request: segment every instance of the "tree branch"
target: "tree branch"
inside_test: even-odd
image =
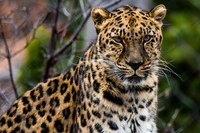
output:
[[[50,73],[50,69],[52,68],[52,65],[54,61],[54,59],[53,55],[55,47],[56,40],[55,36],[56,38],[57,30],[57,25],[59,10],[61,0],[57,0],[56,7],[56,12],[54,20],[52,27],[51,38],[49,44],[49,51],[46,61],[44,70],[43,74],[42,78],[43,76],[43,80],[47,79],[48,78]]]
[[[11,57],[13,57],[19,54],[20,53],[29,46],[30,43],[35,39],[35,35],[36,29],[34,29],[30,40],[26,42],[26,44],[20,49],[11,55]]]
[[[54,57],[55,58],[56,58],[62,53],[69,47],[71,46],[71,45],[76,39],[78,35],[83,27],[83,26],[87,21],[90,15],[90,13],[89,11],[86,15],[86,16],[82,21],[79,26],[69,40],[68,42],[67,40],[67,43],[63,45],[60,49],[55,52]]]
[[[15,94],[16,99],[18,99],[18,96],[17,89],[14,82],[12,69],[11,56],[8,44],[7,45],[7,41],[4,33],[3,26],[0,18],[0,29],[3,29],[1,31],[1,35],[3,39],[5,47],[6,55],[7,61],[8,59],[9,70],[11,83]]]
[[[36,32],[38,27],[42,25],[47,19],[49,15],[49,14],[48,12],[44,19],[40,22],[39,21],[38,25],[33,28],[33,32],[31,38],[28,40],[27,41],[25,45],[20,49],[14,53],[12,54],[12,58],[13,57],[19,54],[20,53],[29,46],[29,45],[35,38]]]
[[[72,44],[76,39],[83,27],[87,21],[90,15],[91,9],[91,7],[89,7],[89,11],[87,12],[85,16],[86,16],[82,21],[76,30],[67,43],[62,46],[59,50],[57,50],[53,56],[55,58],[56,58],[62,53],[69,47],[72,45]],[[122,1],[120,0],[115,0],[117,1],[113,1],[104,6],[104,8],[108,8],[114,5],[119,3],[120,2]]]

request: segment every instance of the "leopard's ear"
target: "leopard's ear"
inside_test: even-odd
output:
[[[103,28],[106,24],[105,23],[106,21],[109,17],[110,12],[103,8],[97,7],[96,7],[92,9],[91,14],[92,18],[94,22],[94,24],[96,28],[97,32],[98,32],[103,29]]]
[[[158,22],[162,24],[162,20],[165,18],[166,14],[166,7],[163,5],[161,4],[152,9],[149,13],[151,16],[153,18]]]

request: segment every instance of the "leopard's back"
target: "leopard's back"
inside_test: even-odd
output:
[[[0,118],[0,130],[2,133],[7,132],[43,132],[47,133],[48,132],[67,132],[68,128],[72,128],[71,127],[73,123],[73,119],[69,121],[70,116],[72,118],[73,111],[72,108],[75,108],[75,103],[76,93],[75,95],[76,90],[70,84],[70,78],[69,74],[64,73],[56,77],[49,79],[45,83],[40,83],[32,89],[28,91],[21,97],[13,103],[12,107]],[[67,127],[64,125],[68,125]]]

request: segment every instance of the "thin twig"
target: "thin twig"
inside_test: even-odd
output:
[[[83,27],[83,26],[87,21],[90,15],[90,13],[89,11],[86,15],[86,16],[82,21],[74,33],[71,37],[67,42],[67,43],[63,45],[60,49],[55,52],[54,57],[55,58],[56,58],[62,53],[69,47],[71,46],[71,45],[76,39],[78,35]]]
[[[0,29],[2,29],[1,31],[1,35],[3,39],[5,47],[6,55],[7,61],[8,59],[9,70],[11,83],[15,94],[16,99],[18,99],[18,96],[17,89],[14,82],[12,69],[11,56],[8,44],[7,45],[7,41],[5,35],[3,31],[4,31],[3,28],[3,26],[0,18]]]
[[[37,28],[43,24],[44,24],[44,23],[47,19],[49,15],[49,13],[47,13],[47,14],[41,22],[39,22],[39,24],[33,28],[33,32],[31,38],[28,40],[27,41],[25,45],[20,49],[11,55],[13,57],[19,54],[20,53],[29,46],[29,45],[35,38]]]
[[[49,51],[46,61],[44,70],[43,75],[43,80],[47,79],[49,76],[50,70],[53,66],[52,65],[54,61],[53,55],[55,47],[56,40],[55,36],[56,38],[57,30],[57,24],[59,12],[59,9],[61,0],[57,0],[56,7],[56,12],[54,21],[52,27],[51,37],[49,45]]]
[[[109,8],[117,4],[123,0],[115,0],[117,1],[113,1],[103,6],[105,8]]]
[[[0,96],[7,105],[8,103],[10,107],[10,103],[9,100],[5,95],[5,93],[1,91],[1,87],[0,90]]]
[[[11,55],[11,57],[13,57],[17,55],[23,51],[25,50],[23,49],[26,49],[29,45],[35,38],[36,29],[34,29],[30,40],[26,42],[26,44],[20,49]]]
[[[72,44],[76,39],[83,27],[87,21],[90,15],[91,9],[91,7],[89,7],[89,10],[86,14],[86,16],[82,21],[74,33],[69,40],[70,41],[66,41],[68,42],[64,44],[60,49],[56,51],[53,57],[56,58],[62,53],[69,47],[72,45]],[[108,8],[114,5],[119,3],[121,0],[117,0],[112,2],[111,2],[103,7]]]
[[[81,16],[84,16],[85,19],[86,15],[86,10],[85,11],[84,9],[84,13],[81,14],[80,12],[83,12],[83,10],[81,9],[77,9],[75,12],[74,10],[72,15],[71,13],[69,19],[67,22],[61,29],[59,29],[57,33],[60,34],[62,33],[63,34],[61,35],[65,35],[66,29],[76,22],[79,18],[80,19]],[[87,6],[83,8],[85,9],[87,9],[91,7],[95,0],[94,0],[89,3],[87,4],[89,5],[85,5]],[[76,17],[70,17],[72,16],[76,13],[77,14]],[[101,2],[103,0],[99,1]],[[71,19],[72,18],[74,19]],[[64,34],[63,33],[64,32]]]
[[[172,133],[175,133],[174,128],[172,126],[175,120],[178,115],[179,111],[179,109],[176,109],[170,121],[166,126],[164,129],[163,133],[170,133],[168,132]]]

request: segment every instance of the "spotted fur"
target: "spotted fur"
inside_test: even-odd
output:
[[[142,10],[138,8],[127,5],[110,12],[105,9],[97,7],[92,10],[91,15],[98,35],[97,39],[87,50],[77,64],[66,73],[63,73],[56,77],[51,78],[44,82],[40,83],[32,89],[26,92],[22,97],[15,101],[10,109],[5,114],[0,117],[0,133],[55,133],[59,132],[66,133],[156,133],[157,131],[155,120],[157,112],[158,69],[158,65],[162,40],[162,20],[164,19],[166,12],[164,5],[159,5],[148,12]]]

